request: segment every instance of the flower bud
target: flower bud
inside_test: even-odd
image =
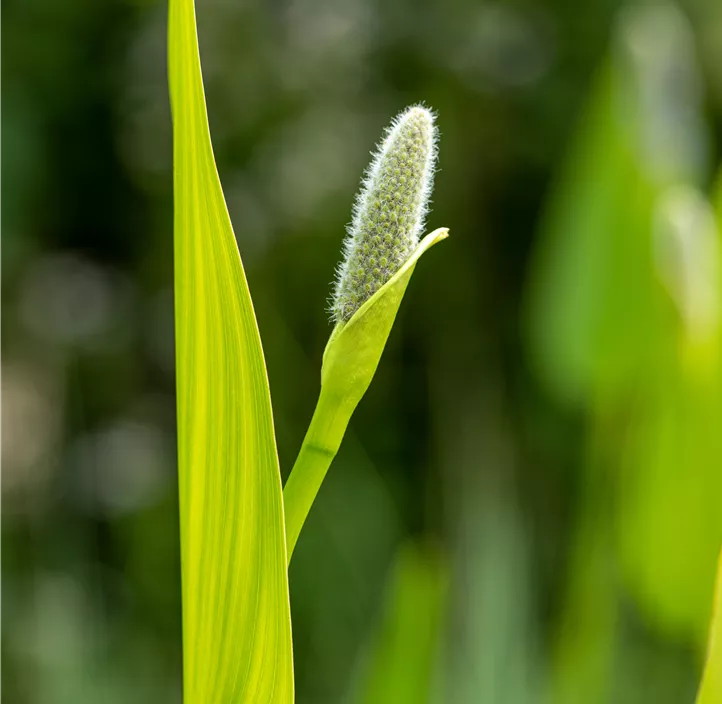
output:
[[[344,323],[403,266],[418,245],[431,192],[435,165],[437,132],[433,114],[423,106],[413,106],[401,113],[392,123],[383,141],[374,155],[354,207],[353,218],[344,246],[344,259],[338,268],[331,308],[332,317],[336,323]]]

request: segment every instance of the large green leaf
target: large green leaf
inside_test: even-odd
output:
[[[244,272],[218,177],[209,134],[192,0],[169,0],[169,75],[174,132],[175,246],[175,295],[179,476],[183,596],[184,688],[186,704],[293,702],[293,668],[282,495],[267,377],[259,334]]]

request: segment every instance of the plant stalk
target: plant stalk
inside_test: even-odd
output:
[[[341,395],[329,391],[327,386],[322,384],[318,402],[298,456],[283,491],[285,510],[287,557],[289,564],[299,535],[331,463],[338,451],[348,424],[357,404],[356,400],[344,399]]]

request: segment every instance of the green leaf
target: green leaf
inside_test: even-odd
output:
[[[298,457],[284,489],[287,543],[289,560],[309,511],[329,467],[340,446],[351,415],[371,383],[407,286],[418,260],[427,249],[448,236],[447,228],[439,228],[425,237],[399,271],[356,311],[348,322],[336,324],[324,352],[321,379],[321,391],[318,403]]]
[[[549,389],[566,402],[583,405],[600,393],[614,398],[636,382],[639,366],[646,367],[665,343],[666,320],[653,261],[655,210],[660,195],[669,187],[681,183],[697,184],[704,180],[705,131],[693,45],[694,39],[689,23],[672,3],[636,4],[617,15],[611,51],[599,73],[542,218],[530,279],[527,306],[527,336],[534,367]],[[685,100],[675,91],[674,75],[684,76]]]
[[[385,608],[366,661],[365,673],[352,700],[365,704],[420,704],[431,701],[435,671],[440,650],[442,629],[447,598],[449,571],[444,557],[436,550],[409,542],[401,547],[395,562],[392,579],[387,590]]]
[[[662,291],[668,298],[675,333],[665,358],[638,376],[634,411],[629,417],[619,464],[621,483],[615,507],[621,575],[630,594],[636,598],[644,615],[668,636],[705,643],[710,615],[709,591],[714,581],[716,560],[722,540],[722,515],[720,511],[722,439],[717,429],[722,425],[722,369],[719,364],[720,334],[720,291],[718,262],[721,243],[712,208],[703,194],[687,185],[670,188],[658,201],[655,237],[655,260]]]
[[[717,704],[722,701],[722,553],[720,555],[714,601],[715,602],[709,637],[708,652],[701,685],[696,704]]]
[[[716,704],[722,700],[722,551],[718,560],[713,612],[710,627],[707,655],[703,676],[696,704]],[[722,169],[718,173],[714,195],[718,222],[722,230]]]
[[[293,665],[282,495],[268,384],[260,337],[245,276],[217,172],[210,139],[200,65],[193,0],[169,0],[169,75],[174,134],[175,252],[175,295],[179,478],[183,597],[184,693],[185,704],[293,702]]]

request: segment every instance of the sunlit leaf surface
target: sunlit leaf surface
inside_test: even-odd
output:
[[[722,553],[718,565],[717,583],[715,588],[714,607],[714,612],[710,629],[707,659],[697,704],[715,704],[722,701]]]
[[[174,132],[175,246],[175,295],[179,476],[183,595],[184,689],[186,704],[288,702],[293,701],[293,670],[282,496],[268,385],[260,339],[249,292],[214,161],[207,120],[192,0],[169,0],[169,74]]]

